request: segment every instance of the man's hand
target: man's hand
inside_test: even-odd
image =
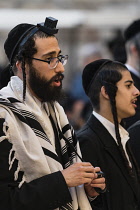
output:
[[[106,188],[105,179],[103,176],[102,178],[98,178],[92,179],[91,183],[85,184],[85,190],[88,196],[93,197],[95,197],[99,195],[94,188],[94,187],[101,188],[99,189],[104,190]],[[95,172],[99,172],[100,170],[100,168],[98,167],[93,168],[95,169]]]
[[[79,162],[81,163],[76,163],[67,168],[62,171],[61,171],[63,175],[68,186],[69,187],[73,187],[83,184],[91,184],[92,180],[95,180],[93,179],[97,178],[97,173],[96,175],[95,170],[93,166],[88,162]]]

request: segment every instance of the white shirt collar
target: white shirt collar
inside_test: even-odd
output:
[[[108,131],[112,137],[113,137],[117,144],[118,144],[117,141],[115,132],[115,128],[114,124],[99,114],[94,111],[93,110],[93,115],[99,120]],[[129,138],[129,134],[120,124],[119,126],[119,130],[122,142],[122,144],[123,144],[125,145]]]

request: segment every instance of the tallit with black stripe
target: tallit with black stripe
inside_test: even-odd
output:
[[[0,137],[0,142],[6,138],[13,144],[11,152],[9,156],[9,170],[11,168],[15,158],[18,160],[18,167],[16,172],[15,170],[15,181],[18,177],[19,170],[24,171],[24,175],[19,187],[25,182],[29,182],[33,180],[48,174],[55,172],[59,170],[63,170],[62,166],[58,159],[55,149],[52,144],[47,135],[48,129],[44,121],[41,116],[40,111],[33,98],[27,88],[26,99],[25,103],[22,103],[22,89],[23,85],[21,80],[17,76],[13,76],[7,87],[3,88],[0,92],[0,117],[5,119],[3,130],[5,134],[5,136]],[[58,125],[60,129],[69,142],[74,146],[77,151],[79,155],[81,155],[79,145],[74,137],[74,132],[72,128],[69,124],[66,116],[62,107],[56,102],[52,105],[47,103],[46,105],[56,125]],[[80,186],[69,188],[73,201],[58,209],[72,210],[77,210],[79,205],[80,210],[91,210],[91,207],[85,193],[83,185]],[[78,161],[80,161],[74,152],[70,150],[69,146],[68,146],[63,138],[61,138],[60,142],[63,160],[64,162],[64,168],[65,168]],[[15,156],[11,159],[12,150],[15,152]],[[8,131],[6,128],[8,125]]]

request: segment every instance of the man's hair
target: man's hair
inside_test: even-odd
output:
[[[100,108],[100,104],[99,97],[100,91],[102,86],[105,86],[106,92],[108,93],[110,100],[110,101],[115,99],[116,94],[117,90],[116,83],[121,80],[122,76],[121,71],[127,70],[127,69],[123,64],[113,61],[115,62],[110,62],[104,65],[103,66],[100,70],[96,76],[96,79],[94,79],[89,90],[88,96],[90,99],[93,106],[96,110],[99,110]]]

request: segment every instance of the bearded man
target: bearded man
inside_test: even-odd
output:
[[[11,64],[1,73],[1,83],[4,87],[8,81],[8,85],[0,90],[0,184],[0,210],[48,210],[52,209],[81,210],[90,210],[91,206],[89,200],[96,200],[99,194],[99,189],[102,191],[105,187],[105,178],[97,178],[97,172],[101,169],[98,167],[94,168],[89,162],[82,162],[79,146],[76,140],[74,132],[68,121],[63,109],[58,102],[62,95],[62,83],[64,70],[64,66],[67,62],[68,56],[62,54],[55,34],[59,31],[56,28],[57,20],[50,17],[45,19],[45,23],[34,25],[26,23],[20,24],[13,28],[9,33],[4,45],[5,52]]]

